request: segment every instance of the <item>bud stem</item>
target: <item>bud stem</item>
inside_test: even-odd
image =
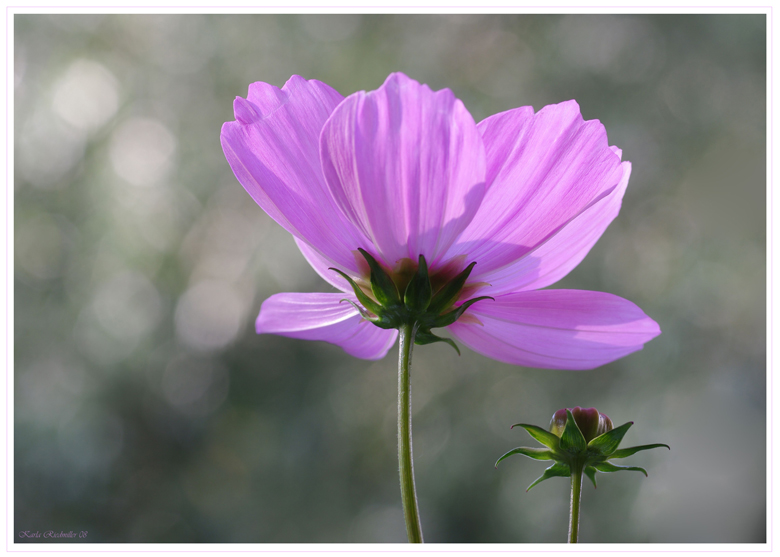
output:
[[[398,387],[398,451],[399,467],[402,502],[408,538],[410,543],[422,543],[423,539],[417,501],[414,478],[412,446],[411,401],[411,388],[410,367],[416,329],[416,324],[404,324],[399,329],[399,364]]]
[[[569,526],[569,543],[578,543],[579,522],[582,478],[584,467],[580,465],[576,467],[572,466],[571,475],[571,484],[572,488],[571,493],[570,519]]]

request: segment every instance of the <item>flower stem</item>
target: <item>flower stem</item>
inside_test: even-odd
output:
[[[408,324],[399,327],[399,364],[398,387],[398,451],[399,467],[402,501],[408,538],[410,543],[423,543],[423,538],[420,521],[414,479],[412,444],[411,405],[411,390],[410,367],[416,329],[416,325]]]
[[[571,483],[572,488],[571,493],[570,519],[569,526],[569,543],[578,543],[579,522],[580,512],[581,490],[583,471],[583,466],[573,467],[572,466]]]

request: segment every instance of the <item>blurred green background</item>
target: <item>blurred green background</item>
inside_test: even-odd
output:
[[[377,362],[358,361],[332,345],[254,334],[253,323],[263,299],[280,291],[328,291],[283,230],[260,210],[237,182],[222,153],[218,137],[222,123],[233,119],[232,101],[255,80],[282,86],[292,73],[322,80],[344,94],[377,88],[391,71],[401,71],[435,89],[451,88],[477,120],[512,107],[577,100],[586,119],[599,119],[634,168],[621,213],[581,265],[555,287],[601,290],[630,299],[660,323],[663,333],[640,352],[594,371],[579,372],[527,369],[499,363],[465,350],[462,358],[444,344],[416,348],[413,376],[415,470],[426,542],[562,542],[566,539],[569,484],[560,477],[524,492],[546,465],[516,456],[494,469],[495,458],[515,446],[536,444],[523,431],[508,429],[516,421],[545,425],[554,411],[565,406],[595,406],[619,424],[635,421],[623,444],[668,443],[673,449],[640,453],[625,462],[648,468],[649,478],[636,473],[602,475],[598,490],[584,486],[581,542],[762,542],[766,541],[765,236],[766,216],[766,20],[764,15],[297,15],[201,16],[171,15],[15,15],[15,530],[88,530],[88,542],[405,542],[396,457],[396,352]]]

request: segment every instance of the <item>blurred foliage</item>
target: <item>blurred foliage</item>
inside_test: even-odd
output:
[[[264,298],[279,291],[326,291],[330,288],[308,267],[289,236],[256,206],[231,173],[218,143],[221,124],[233,119],[232,102],[254,80],[281,86],[291,74],[320,79],[344,93],[377,88],[391,71],[401,71],[435,89],[450,87],[477,119],[521,105],[541,106],[575,98],[587,119],[599,118],[634,169],[621,213],[581,265],[556,286],[606,291],[631,299],[660,323],[663,333],[641,352],[591,372],[523,369],[465,352],[460,358],[446,345],[417,347],[413,372],[415,463],[424,533],[430,542],[563,542],[567,529],[568,482],[561,480],[524,493],[539,470],[518,459],[494,470],[495,458],[529,439],[510,423],[542,423],[561,406],[596,406],[618,423],[635,421],[626,443],[662,440],[673,448],[641,459],[651,477],[615,476],[583,494],[582,542],[762,542],[766,540],[765,373],[766,18],[762,15],[295,15],[15,15],[15,530],[87,530],[90,542],[405,542],[395,451],[396,372],[393,352],[380,362],[357,361],[331,345],[254,334],[252,323]]]

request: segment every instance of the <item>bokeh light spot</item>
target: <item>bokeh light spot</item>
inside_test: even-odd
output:
[[[99,287],[93,303],[93,310],[100,324],[110,335],[119,340],[123,340],[127,345],[135,345],[145,335],[149,334],[158,323],[162,313],[162,306],[159,294],[156,288],[146,277],[136,272],[123,272],[104,283]]]
[[[180,298],[175,311],[175,320],[177,337],[190,347],[202,350],[213,350],[225,347],[237,337],[240,330],[245,309],[242,300],[230,285],[219,281],[203,281],[190,288]]]
[[[160,181],[170,169],[177,142],[172,133],[161,123],[155,119],[145,118],[134,118],[124,122],[114,133],[111,139],[110,152],[111,161],[115,172],[122,178],[131,184],[137,186],[150,186]]]
[[[107,122],[117,111],[119,98],[117,81],[113,74],[100,64],[89,60],[79,59],[74,62],[55,86],[52,106],[57,114],[74,127],[88,131],[95,130]]]

